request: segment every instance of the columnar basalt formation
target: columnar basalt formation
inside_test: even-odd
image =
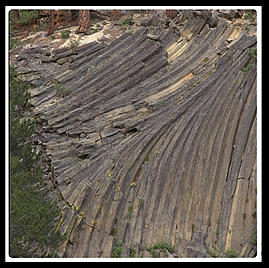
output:
[[[48,165],[48,176],[61,196],[63,205],[58,227],[67,238],[59,250],[60,257],[112,257],[115,247],[121,244],[121,257],[148,257],[149,251],[144,249],[161,241],[173,246],[173,252],[160,253],[170,257],[210,257],[214,254],[220,256],[232,249],[238,257],[255,257],[255,246],[253,240],[256,224],[256,62],[252,52],[256,49],[256,35],[251,26],[246,29],[228,19],[234,15],[223,11],[214,16],[214,12],[196,11],[183,11],[168,24],[157,14],[148,17],[132,32],[126,32],[112,42],[95,41],[85,45],[49,51],[47,47],[38,46],[21,51],[14,64],[18,74],[34,86],[31,90],[33,113],[39,125],[37,137]]]

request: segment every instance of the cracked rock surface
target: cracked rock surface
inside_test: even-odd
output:
[[[177,18],[167,22],[158,12],[137,23],[132,32],[127,31],[113,40],[105,39],[88,43],[74,48],[66,47],[51,50],[46,45],[15,49],[11,53],[17,74],[32,85],[31,100],[34,118],[38,122],[37,135],[48,165],[48,176],[61,196],[63,203],[59,229],[67,238],[59,250],[59,257],[111,257],[115,248],[121,241],[122,249],[121,257],[148,257],[149,252],[142,249],[163,241],[173,246],[175,252],[164,255],[170,257],[211,257],[210,252],[215,251],[221,254],[233,249],[238,257],[254,257],[255,247],[250,241],[256,226],[256,83],[256,63],[249,52],[256,48],[255,24],[246,29],[239,24],[243,11],[229,11],[209,12],[186,10],[178,12]],[[249,65],[248,72],[243,72],[242,68]]]

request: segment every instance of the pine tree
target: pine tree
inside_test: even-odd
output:
[[[86,33],[89,27],[90,23],[90,11],[88,10],[79,10],[79,25],[76,31],[76,33]]]

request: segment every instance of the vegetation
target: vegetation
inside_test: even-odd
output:
[[[134,23],[131,17],[127,18],[126,18],[119,21],[119,25],[126,30],[133,24],[134,24]]]
[[[202,62],[204,64],[206,64],[209,60],[209,58],[207,57],[203,59]]]
[[[134,23],[131,17],[127,18],[120,20],[119,24],[122,26],[128,25],[128,26],[133,24]]]
[[[150,252],[151,256],[154,258],[160,257],[160,253],[163,252],[161,253],[167,254],[167,252],[173,253],[175,251],[174,247],[167,243],[161,241],[149,247],[140,247],[139,250],[142,251],[146,251]],[[120,258],[122,253],[122,247],[124,242],[120,241],[116,241],[111,256],[114,258]],[[128,252],[128,257],[134,258],[135,257],[137,253],[133,247],[132,245],[128,248],[129,254]]]
[[[236,258],[237,256],[236,252],[232,249],[228,249],[224,254],[220,254],[216,248],[212,248],[212,249],[207,251],[209,255],[210,253],[210,255],[215,258],[219,257],[220,258],[224,257],[229,258]]]
[[[257,230],[256,227],[253,231],[253,232],[250,237],[250,241],[249,241],[253,246],[257,246]]]
[[[68,39],[71,32],[72,31],[66,30],[62,31],[61,32],[61,37],[64,39]]]
[[[216,232],[216,236],[220,235],[219,234],[220,218],[220,216],[218,216],[216,224],[217,224]]]
[[[207,251],[208,253],[209,254],[213,257],[215,258],[219,256],[219,254],[216,248],[212,248],[212,249]]]
[[[160,257],[160,253],[167,253],[167,251],[171,253],[175,252],[175,250],[173,246],[165,242],[161,241],[149,247],[140,247],[141,252],[142,251],[146,250],[147,251],[151,254],[153,258]]]
[[[248,50],[248,54],[252,59],[256,59],[257,55],[257,48],[251,48]]]
[[[236,258],[237,256],[237,255],[233,249],[230,249],[226,251],[225,256],[225,257],[230,258]]]
[[[54,84],[54,89],[55,91],[57,96],[61,96],[63,97],[69,94],[69,89],[62,85],[62,84],[58,82]]]
[[[96,67],[95,65],[90,65],[88,69],[87,68],[87,72],[93,71],[97,68]]]
[[[47,31],[49,27],[50,26],[46,23],[41,23],[37,24],[37,25],[35,29],[35,31]]]
[[[19,10],[19,19],[18,23],[21,24],[29,24],[33,22],[37,19],[38,15],[38,11],[36,10]]]
[[[246,20],[254,21],[254,19],[253,15],[251,11],[248,11],[244,14],[243,19]]]
[[[132,215],[133,209],[133,205],[130,205],[128,208],[127,218],[129,221]]]
[[[28,120],[22,120],[25,113],[29,112],[30,105],[28,101],[29,95],[27,92],[27,86],[18,79],[15,74],[14,69],[10,68],[10,85],[9,83],[10,96],[9,108],[10,114],[10,182],[10,222],[9,237],[10,245],[9,252],[11,257],[49,257],[56,256],[55,251],[56,248],[62,240],[60,233],[55,231],[55,219],[59,213],[59,209],[48,197],[48,187],[42,178],[40,166],[38,164],[40,160],[40,153],[35,153],[28,138],[34,133],[34,124]]]
[[[166,250],[170,252],[171,253],[173,253],[175,251],[174,247],[167,243],[160,241],[162,242],[159,242],[154,245],[153,246],[154,249]]]
[[[252,64],[250,63],[248,64],[242,68],[242,72],[246,75],[251,68],[252,66]]]
[[[248,54],[250,57],[250,59],[246,65],[242,68],[242,72],[246,75],[251,68],[255,61],[257,57],[257,48],[251,48],[248,50]]]
[[[132,247],[130,247],[129,250],[129,255],[127,255],[131,258],[134,258],[136,256],[136,252],[134,248]]]
[[[74,49],[79,46],[80,42],[79,40],[71,39],[70,37],[70,42],[68,44],[71,49]]]
[[[121,257],[122,249],[122,242],[116,242],[115,246],[112,253],[112,257],[115,258],[119,258]]]
[[[95,33],[101,30],[102,30],[102,26],[100,25],[91,25],[89,28],[91,34]]]
[[[9,50],[13,49],[14,48],[19,44],[19,40],[16,38],[10,38],[9,41]]]

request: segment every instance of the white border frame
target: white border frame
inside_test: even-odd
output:
[[[261,126],[262,122],[262,59],[261,55],[262,29],[262,6],[6,6],[5,9],[5,76],[5,116],[5,171],[6,169],[5,178],[5,258],[6,262],[262,262],[262,236],[261,232],[262,210],[262,164],[261,160],[262,154],[262,130]],[[8,12],[13,9],[104,9],[124,9],[128,10],[133,9],[198,9],[255,9],[257,12],[257,91],[257,256],[254,258],[11,258],[9,255],[9,204],[9,92],[8,88],[9,82],[9,63],[8,34]]]

